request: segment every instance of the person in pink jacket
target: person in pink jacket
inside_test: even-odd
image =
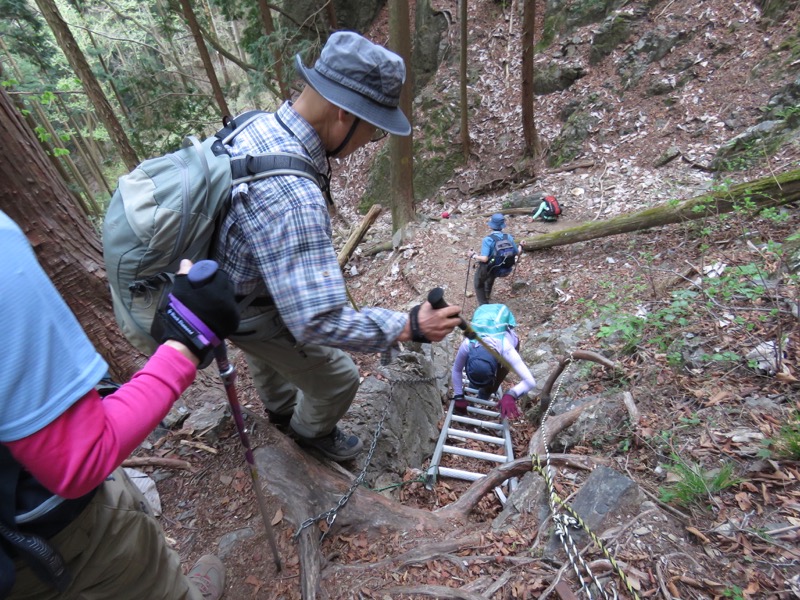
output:
[[[0,211],[0,346],[5,354],[0,373],[0,599],[108,598],[118,600],[217,600],[224,590],[224,568],[219,559],[208,554],[185,576],[177,554],[167,546],[161,528],[138,490],[119,467],[165,416],[177,398],[194,380],[198,364],[239,325],[239,312],[226,274],[219,270],[210,281],[192,284],[187,276],[191,263],[185,260],[175,280],[169,305],[159,313],[163,334],[162,345],[129,382],[102,398],[96,387],[108,372],[107,364],[91,344],[81,326],[40,266],[22,230],[6,215]]]

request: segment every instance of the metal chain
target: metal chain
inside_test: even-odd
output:
[[[397,381],[393,381],[390,385],[389,399],[384,408],[381,417],[373,434],[372,441],[365,461],[361,471],[347,491],[339,500],[336,506],[304,521],[293,536],[293,541],[297,541],[303,530],[325,519],[328,526],[327,530],[320,536],[320,543],[324,540],[336,519],[339,510],[343,508],[357,488],[362,484],[373,456],[385,422],[393,396],[394,386],[398,383],[411,384],[431,382],[436,380],[435,375],[432,377],[405,379]]]
[[[598,547],[604,556],[611,564],[614,570],[628,591],[635,600],[640,599],[624,572],[602,542],[574,510],[556,493],[552,477],[554,473],[550,463],[550,453],[547,443],[545,422],[560,392],[564,376],[574,364],[574,357],[570,353],[569,364],[560,378],[550,403],[542,417],[541,429],[543,445],[545,450],[546,465],[543,469],[538,455],[533,457],[533,466],[544,478],[549,491],[548,500],[555,525],[556,533],[581,584],[581,589],[585,591],[589,599],[592,600],[591,591],[581,574],[581,567],[600,592],[605,600],[609,600],[609,594],[594,575],[589,566],[583,559],[568,529],[581,527]],[[612,600],[617,600],[618,596],[614,581],[610,582]],[[559,507],[569,514],[559,512]]]
[[[578,527],[579,521],[567,515],[560,513],[556,502],[559,498],[554,489],[550,452],[547,442],[546,421],[559,395],[565,376],[575,363],[572,352],[569,357],[567,367],[560,377],[551,401],[543,414],[541,426],[543,444],[545,451],[547,476],[545,480],[549,489],[548,500],[558,536],[564,548],[568,558],[581,584],[581,589],[585,591],[589,600],[593,598],[591,591],[581,574],[581,569],[587,574],[590,579],[597,587],[605,600],[609,600],[609,597],[587,563],[583,559],[573,537],[570,533],[570,527]],[[558,505],[564,506],[561,501]]]

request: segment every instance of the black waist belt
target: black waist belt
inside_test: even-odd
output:
[[[262,307],[274,306],[275,304],[273,297],[269,296],[256,296],[247,306]],[[238,303],[244,300],[248,297],[245,295],[236,295],[235,299]]]
[[[19,530],[25,533],[31,533],[42,537],[48,539],[56,535],[79,516],[88,505],[96,493],[98,488],[96,488],[85,495],[75,499],[68,499],[63,501],[43,515],[35,520],[27,523],[22,523],[18,525]]]

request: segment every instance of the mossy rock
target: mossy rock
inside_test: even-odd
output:
[[[549,167],[556,167],[568,163],[582,154],[584,141],[588,138],[599,123],[599,119],[588,112],[575,111],[567,120],[561,131],[551,144],[548,160]]]
[[[432,197],[443,183],[452,177],[454,171],[464,160],[461,146],[453,142],[460,139],[458,103],[454,98],[437,99],[431,91],[425,91],[416,100],[415,114],[419,119],[414,128],[414,199],[419,200]],[[391,197],[391,188],[389,144],[385,144],[373,162],[370,172],[367,188],[359,204],[359,210],[365,212],[375,203],[385,204]],[[479,98],[471,97],[473,104],[479,103]]]
[[[631,34],[631,25],[634,19],[634,15],[629,13],[615,13],[605,19],[597,33],[593,37],[589,54],[589,61],[591,65],[596,65],[613,52],[619,46],[627,40]]]
[[[534,73],[534,88],[537,95],[543,95],[567,89],[577,80],[585,76],[586,72],[582,65],[576,64],[564,65],[556,64],[552,64],[547,67]]]
[[[547,0],[545,10],[542,32],[542,41],[537,47],[548,46],[557,35],[567,35],[579,27],[600,22],[615,10],[624,4],[628,0]]]

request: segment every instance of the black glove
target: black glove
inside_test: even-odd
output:
[[[169,339],[178,341],[186,345],[198,358],[200,362],[199,369],[208,366],[213,358],[212,350],[223,343],[225,338],[238,329],[240,317],[239,310],[228,276],[224,271],[218,270],[210,277],[202,282],[191,282],[187,275],[176,276],[165,306],[159,309],[153,325],[153,336],[161,343]]]

